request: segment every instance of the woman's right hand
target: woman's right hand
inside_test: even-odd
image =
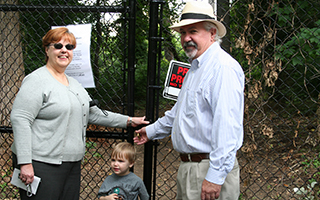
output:
[[[34,178],[34,170],[32,165],[31,163],[29,164],[24,164],[20,165],[20,173],[19,177],[25,185],[27,185],[33,182]]]

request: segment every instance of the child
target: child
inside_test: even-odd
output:
[[[148,200],[149,196],[142,180],[138,176],[128,170],[133,166],[135,161],[136,153],[135,149],[133,145],[127,142],[121,142],[115,146],[111,155],[111,167],[114,173],[106,178],[103,183],[98,193],[98,200],[111,200],[115,199],[122,200],[137,200],[139,195],[141,200]]]

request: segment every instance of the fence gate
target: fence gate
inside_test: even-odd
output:
[[[320,41],[320,33],[319,0],[281,0],[277,1],[267,0],[242,0],[238,1],[218,0],[209,0],[215,7],[217,18],[227,27],[227,34],[223,39],[222,48],[231,54],[241,65],[245,73],[244,141],[241,149],[237,152],[237,156],[241,171],[241,190],[240,199],[320,199],[320,193],[320,93],[320,67],[319,63]],[[163,99],[162,94],[167,68],[172,59],[184,62],[188,62],[180,43],[179,35],[171,31],[168,27],[178,19],[185,1],[181,2],[160,0],[150,0],[149,38],[146,115],[151,122],[164,115],[165,111],[171,109],[175,101]],[[173,150],[170,138],[165,138],[145,145],[144,160],[144,178],[146,185],[153,195],[151,199],[175,199],[176,193],[176,177],[180,159],[178,154]]]

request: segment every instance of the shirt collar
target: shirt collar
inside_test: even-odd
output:
[[[213,56],[213,52],[217,50],[216,49],[220,47],[219,43],[218,42],[214,42],[205,52],[196,59],[195,59],[191,61],[191,65],[196,67],[198,68],[203,64],[201,63],[205,63],[210,57],[211,56]]]

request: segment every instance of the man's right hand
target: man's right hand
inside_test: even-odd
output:
[[[144,127],[134,132],[138,133],[137,134],[137,136],[133,138],[134,142],[139,145],[144,144],[149,141],[149,140],[146,134],[146,127]]]
[[[221,185],[218,185],[210,182],[205,179],[202,184],[201,196],[201,200],[211,200],[218,199],[220,195],[221,187]]]

